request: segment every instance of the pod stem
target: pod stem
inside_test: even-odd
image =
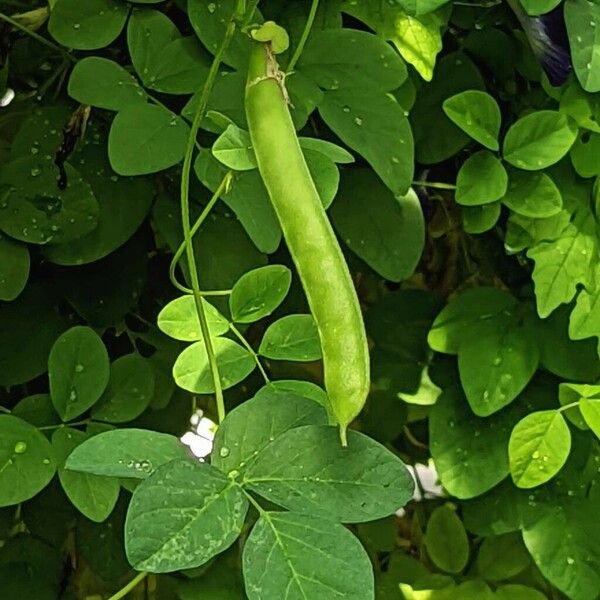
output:
[[[238,0],[233,14],[228,22],[224,36],[215,54],[206,80],[202,89],[188,138],[182,169],[180,193],[182,225],[187,262],[198,318],[213,382],[218,419],[219,423],[225,418],[225,409],[223,391],[217,362],[211,338],[206,315],[202,301],[202,292],[200,291],[198,274],[193,245],[193,239],[191,230],[189,198],[190,178],[194,148],[196,144],[197,135],[206,112],[209,98],[225,53],[237,28],[237,22],[240,16],[240,8],[244,6],[243,0]]]

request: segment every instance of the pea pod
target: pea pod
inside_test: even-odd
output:
[[[339,425],[342,444],[346,446],[346,431],[348,424],[360,413],[368,394],[370,382],[368,345],[361,310],[348,267],[325,211],[301,150],[289,111],[283,76],[279,68],[270,43],[254,42],[251,53],[245,99],[245,105],[250,134],[260,173],[281,226],[284,237],[300,278],[319,333],[323,355],[325,382],[333,413]],[[265,35],[253,36],[264,40]]]

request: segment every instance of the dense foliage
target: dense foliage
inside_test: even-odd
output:
[[[600,590],[600,276],[599,265],[600,155],[600,4],[593,0],[261,0],[0,0],[0,598],[5,599],[153,598],[159,600],[399,599],[412,600],[597,600]],[[371,355],[371,385],[367,404],[348,432],[348,447],[342,447],[323,380],[321,341],[281,228],[256,164],[244,104],[252,28],[273,19],[290,35],[273,41],[303,155],[348,261],[365,320]],[[218,424],[211,455],[198,462],[179,438],[191,430],[213,435],[206,418]],[[441,486],[423,479],[434,465]],[[324,256],[301,256],[319,267]]]

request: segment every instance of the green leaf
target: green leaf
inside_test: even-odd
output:
[[[498,139],[501,122],[501,114],[500,109],[495,99],[485,92],[478,90],[466,90],[448,98],[443,103],[443,110],[450,119],[468,135],[481,144],[492,150],[498,151],[499,147]]]
[[[469,137],[447,117],[443,110],[443,102],[448,98],[467,89],[484,89],[484,82],[476,66],[467,55],[461,52],[454,52],[442,58],[436,68],[433,80],[421,89],[410,115],[414,136],[417,162],[428,165],[441,162],[453,156],[470,142]]]
[[[534,588],[518,584],[506,584],[508,585],[503,585],[497,588],[494,596],[495,600],[548,600],[545,595]]]
[[[523,532],[523,539],[542,574],[555,586],[573,600],[591,600],[600,588],[600,530],[596,502],[577,499],[563,502],[527,526]]]
[[[131,105],[142,104],[146,102],[146,95],[136,79],[123,68],[115,62],[101,57],[86,57],[77,63],[71,73],[68,86],[68,92],[71,97],[80,103],[110,110],[118,111]]]
[[[571,161],[578,175],[585,178],[594,177],[600,175],[600,134],[594,132],[582,131],[579,135],[570,152]]]
[[[127,107],[118,113],[111,126],[108,143],[109,158],[113,169],[120,175],[141,175],[164,170],[180,162],[184,155],[189,129],[188,125],[178,116],[166,109],[155,105],[146,104]]]
[[[90,327],[76,326],[68,330],[57,339],[53,346],[48,359],[48,367],[51,398],[54,406],[63,421],[69,421],[80,415],[93,406],[101,396],[109,382],[109,362],[107,350],[102,340]]]
[[[300,396],[311,399],[322,406],[328,409],[329,403],[327,393],[319,386],[309,381],[288,379],[289,380],[280,380],[272,381],[264,386],[256,393],[255,398],[265,395],[273,398],[273,394],[286,396],[291,393],[296,396]]]
[[[566,155],[576,139],[577,129],[569,117],[557,111],[544,110],[531,113],[521,118],[511,125],[504,139],[503,152],[505,160],[519,168],[533,171],[543,169],[557,162]]]
[[[62,265],[81,265],[99,260],[116,250],[132,237],[145,218],[153,202],[153,188],[150,181],[144,178],[122,177],[115,175],[110,166],[105,145],[106,135],[98,132],[90,122],[86,136],[73,154],[78,157],[78,168],[81,174],[90,185],[99,205],[98,224],[92,231],[68,244],[44,246],[44,254],[52,262]],[[96,136],[100,136],[101,143],[96,143]]]
[[[448,304],[437,316],[429,332],[427,340],[431,348],[440,353],[457,354],[464,336],[475,323],[491,318],[505,310],[514,307],[516,303],[515,298],[505,291],[491,287],[479,287],[466,290],[458,294]]]
[[[429,556],[436,566],[449,573],[458,574],[466,567],[469,557],[469,543],[464,526],[454,510],[448,504],[435,509],[428,520],[425,536],[425,544]]]
[[[449,493],[461,499],[473,498],[491,489],[509,475],[508,455],[506,450],[513,426],[523,413],[523,409],[516,404],[500,412],[491,419],[483,419],[474,415],[460,389],[455,386],[445,389],[430,413],[429,422],[430,449],[441,483]]]
[[[508,176],[503,165],[491,152],[484,150],[471,155],[460,168],[457,177],[456,201],[461,205],[472,206],[487,204],[497,201],[505,195],[508,183]]]
[[[289,292],[292,277],[290,269],[283,265],[269,265],[245,273],[235,284],[229,298],[229,306],[233,321],[240,323],[249,323],[257,321],[271,314],[281,303]]]
[[[501,212],[501,202],[494,203],[477,206],[466,206],[462,208],[462,215],[463,227],[466,233],[475,234],[480,234],[490,230],[495,226],[499,219]]]
[[[477,570],[482,577],[489,581],[498,581],[507,580],[517,575],[523,571],[530,565],[531,559],[522,541],[521,535],[517,532],[485,538],[479,549],[477,557]]]
[[[514,254],[528,248],[536,245],[543,241],[552,241],[558,238],[569,224],[571,215],[568,211],[563,210],[552,217],[541,219],[520,216],[518,213],[511,213],[507,222],[507,228],[505,238],[505,248],[508,254]]]
[[[579,407],[585,421],[592,431],[600,438],[600,398],[591,398],[583,397],[579,403]]]
[[[562,408],[572,404],[575,405],[567,409],[563,409],[564,414],[568,420],[580,429],[585,430],[589,429],[578,405],[581,400],[585,398],[592,398],[600,396],[600,386],[596,386],[584,384],[564,383],[559,383],[559,402]]]
[[[30,499],[43,489],[51,480],[56,470],[51,446],[46,437],[34,427],[21,419],[11,415],[2,414],[0,418],[0,507],[15,505]]]
[[[4,164],[0,172],[0,186],[6,189],[0,201],[0,229],[13,238],[29,243],[42,244],[60,244],[74,240],[92,231],[97,226],[99,209],[98,204],[89,185],[69,163],[64,164],[67,177],[67,187],[63,190],[59,189],[56,182],[56,168],[51,160],[32,154]]]
[[[189,458],[189,451],[176,436],[143,429],[115,429],[93,436],[76,447],[66,460],[65,469],[110,477],[144,479],[160,466],[171,461]]]
[[[561,304],[570,302],[575,295],[578,283],[588,287],[591,282],[591,268],[595,259],[596,245],[596,236],[594,220],[590,213],[581,213],[563,231],[560,237],[555,240],[547,242],[543,241],[528,251],[527,256],[536,262],[532,276],[535,286],[538,314],[543,318],[547,317]]]
[[[118,498],[120,489],[119,480],[91,474],[65,470],[64,463],[69,454],[89,437],[84,433],[72,428],[62,428],[56,430],[52,437],[52,446],[58,466],[58,475],[63,489],[69,499],[78,510],[89,519],[96,522],[102,522],[108,517],[114,508]]]
[[[227,25],[237,7],[236,0],[218,0],[208,3],[203,0],[188,0],[187,5],[188,16],[196,34],[202,43],[211,53],[215,54],[224,37]],[[237,69],[244,69],[247,65],[252,41],[249,35],[238,28],[234,33],[233,37],[223,57],[223,61],[228,65]],[[257,12],[254,16],[254,21],[263,22]]]
[[[0,385],[9,386],[24,383],[46,372],[49,353],[55,340],[68,326],[67,321],[56,309],[57,298],[55,290],[51,287],[38,281],[30,283],[20,297],[9,303],[2,304],[0,311],[0,365]],[[23,339],[27,340],[28,344],[23,344]]]
[[[327,423],[327,415],[321,406],[311,399],[303,397],[293,392],[278,392],[264,389],[263,393],[243,403],[228,414],[216,433],[211,458],[211,464],[232,477],[244,473],[260,454],[271,442],[290,429],[306,425],[318,425]],[[255,419],[258,414],[261,419]]]
[[[562,210],[563,204],[561,192],[551,178],[543,172],[527,172],[511,170],[506,195],[502,198],[502,202],[513,211],[525,217],[540,218],[546,218],[556,215]]]
[[[240,171],[252,170],[257,168],[257,164],[251,140],[248,132],[238,127],[234,124],[230,124],[214,143],[212,147],[212,153],[214,157],[227,167],[233,170]]]
[[[303,150],[311,150],[327,157],[335,163],[348,164],[355,162],[354,156],[345,149],[329,141],[319,138],[299,137],[298,140]]]
[[[596,26],[600,21],[600,5],[584,0],[566,0],[564,8],[564,14],[570,45],[573,64],[576,75],[584,90],[592,93],[600,91],[600,55],[598,50],[600,46],[600,33]]]
[[[444,12],[431,13],[426,15],[414,16],[407,14],[406,9],[411,13],[413,8],[412,1],[409,6],[402,2],[387,2],[383,3],[376,0],[364,0],[360,2],[355,2],[351,0],[343,0],[341,4],[342,10],[361,20],[380,35],[394,44],[402,56],[408,63],[412,64],[419,74],[427,81],[431,80],[437,54],[442,49],[441,29],[447,19]]]
[[[537,369],[539,361],[539,351],[534,332],[531,315],[515,310],[505,309],[502,313],[486,320],[482,320],[472,325],[465,334],[458,351],[458,362],[461,382],[470,405],[474,413],[479,416],[489,416],[512,402],[527,385]]]
[[[266,598],[302,598],[306,600],[321,600],[327,597],[338,597],[350,600],[374,600],[372,567],[368,556],[359,541],[344,526],[310,515],[276,512],[263,512],[246,541],[243,554],[243,568],[246,590],[249,600],[262,600]]]
[[[311,314],[292,314],[281,318],[270,325],[264,335],[259,348],[259,353],[268,358],[279,360],[312,361],[318,360],[322,357],[320,341],[317,327]]]
[[[14,407],[11,412],[12,415],[18,417],[39,428],[40,427],[51,425],[60,425],[61,421],[52,404],[49,394],[35,394],[21,399]]]
[[[7,301],[11,301],[17,298],[21,293],[25,287],[29,278],[30,266],[30,254],[26,246],[0,234],[0,300]]]
[[[511,435],[508,448],[511,474],[514,482],[519,488],[532,488],[547,482],[555,476],[565,464],[571,448],[571,436],[569,428],[564,418],[560,412],[551,410],[534,412],[522,419],[515,427]]]
[[[58,0],[50,13],[48,28],[51,35],[63,46],[80,50],[92,50],[105,47],[115,40],[122,30],[128,15],[129,10],[127,6],[115,0],[86,0],[83,4],[78,0]]]
[[[410,15],[420,15],[429,13],[437,9],[447,3],[449,0],[398,0],[398,2]]]
[[[172,338],[183,341],[198,341],[203,339],[202,335],[194,295],[186,294],[169,302],[160,312],[157,318],[157,322],[159,329]],[[229,322],[212,304],[203,298],[202,302],[211,336],[219,336],[229,332]]]
[[[173,375],[177,384],[184,389],[193,393],[206,394],[214,392],[213,381],[204,341],[200,341],[193,344],[184,350],[178,357],[173,367]],[[242,381],[253,371],[256,366],[254,358],[247,350],[235,342],[227,338],[218,337],[211,339],[223,389],[227,389]]]
[[[363,156],[390,190],[395,194],[405,195],[412,181],[413,171],[413,141],[409,123],[402,109],[392,96],[361,89],[349,89],[326,93],[324,100],[319,106],[319,113],[326,123],[343,142]]]
[[[324,90],[344,90],[352,88],[377,90],[384,92],[398,88],[408,77],[406,66],[398,54],[392,47],[379,37],[368,32],[351,29],[328,29],[313,32],[299,60],[298,67],[304,74],[314,81]]]
[[[600,133],[600,99],[594,94],[586,93],[575,80],[566,89],[560,99],[560,110],[574,119],[579,127],[593,132]]]
[[[290,510],[316,515],[342,522],[361,522],[378,519],[391,514],[410,500],[413,495],[414,483],[404,464],[386,448],[365,435],[349,430],[348,447],[341,447],[336,427],[308,425],[291,429],[278,437],[263,449],[246,471],[243,482],[263,497]]]
[[[561,0],[518,0],[527,13],[532,16],[537,16],[549,12],[553,9],[559,4],[560,4]]]
[[[331,209],[331,215],[335,228],[348,247],[384,278],[393,281],[399,281],[409,278],[413,273],[420,259],[425,240],[425,227],[422,209],[418,197],[411,188],[405,196],[394,196],[369,169],[354,169],[345,172],[339,194]]]
[[[153,397],[155,384],[153,371],[148,360],[135,352],[116,359],[110,366],[110,378],[106,389],[103,395],[92,411],[92,418],[113,423],[121,423],[133,420],[145,411]]]
[[[279,224],[267,192],[259,172],[256,170],[236,172],[228,190],[222,195],[222,199],[235,214],[257,248],[263,252],[272,253],[278,248],[282,236]],[[199,180],[214,193],[229,170],[216,160],[208,150],[201,150],[195,163],[195,172]]]
[[[198,567],[230,546],[240,535],[248,507],[248,501],[238,486],[219,471],[209,465],[189,460],[177,460],[162,466],[140,484],[133,493],[125,524],[125,546],[128,559],[135,569],[161,573]]]

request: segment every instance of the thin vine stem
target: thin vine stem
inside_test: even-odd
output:
[[[313,26],[319,4],[319,0],[312,0],[312,2],[305,26],[300,39],[287,68],[288,73],[292,72],[298,61],[303,51]]]
[[[123,598],[148,576],[148,572],[141,572],[127,584],[108,599],[109,600],[119,600]]]
[[[86,425],[90,423],[90,419],[75,422],[63,423],[56,425],[52,425],[37,427],[38,431],[53,430],[62,428],[67,427],[72,427]]]
[[[215,55],[206,80],[202,89],[188,138],[183,164],[181,180],[181,214],[186,256],[198,318],[210,368],[215,394],[217,412],[219,423],[225,418],[225,409],[223,392],[218,367],[210,334],[201,294],[191,232],[189,195],[190,181],[193,154],[199,129],[207,109],[209,97],[217,76],[225,53],[237,28],[236,22],[240,15],[240,9],[243,5],[242,0],[238,0],[235,10],[227,25],[225,34]]]
[[[568,410],[579,406],[579,401],[575,401],[561,407],[557,409],[557,412],[563,412]]]
[[[447,190],[456,190],[457,186],[453,184],[443,183],[439,182],[419,181],[413,181],[412,184],[414,186],[427,187],[436,189]]]
[[[239,330],[232,322],[229,325],[230,330],[234,335],[246,349],[251,353],[260,372],[266,384],[270,383],[270,379],[263,366],[258,355],[254,350],[243,334]]]
[[[193,238],[208,216],[210,212],[220,198],[228,189],[231,183],[233,172],[229,171],[224,177],[211,198],[190,230],[190,235]],[[169,275],[171,282],[176,288],[185,293],[193,293],[193,290],[186,287],[178,281],[176,273],[177,266],[186,249],[186,243],[184,239],[175,253],[171,261],[169,271]],[[227,295],[230,291],[219,291],[211,293],[201,292],[202,296],[209,295]]]
[[[4,13],[0,13],[0,19],[23,32],[38,42],[50,48],[73,62],[77,62],[77,59],[61,47],[35,32]]]

